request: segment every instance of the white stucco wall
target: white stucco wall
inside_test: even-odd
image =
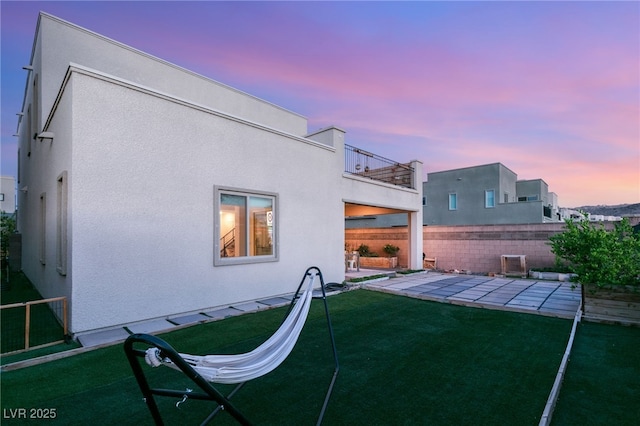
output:
[[[40,13],[38,33],[42,36],[42,60],[46,67],[41,86],[51,89],[59,87],[70,63],[75,63],[113,75],[156,90],[211,108],[215,109],[300,136],[307,133],[307,121],[305,117],[180,67],[131,47],[70,23],[61,19],[45,13]],[[55,89],[42,91],[42,110],[48,113],[57,93]]]
[[[73,324],[75,331],[94,329],[119,324],[183,312],[200,311],[208,308],[291,292],[308,266],[319,265],[328,280],[342,280],[343,217],[340,196],[331,190],[339,183],[340,173],[332,167],[335,151],[326,146],[221,117],[167,98],[120,85],[85,71],[71,75],[74,114],[73,153]],[[277,193],[279,205],[279,262],[213,267],[214,212],[213,207],[213,185]]]
[[[31,141],[31,155],[25,154],[31,130],[29,125],[20,125],[22,184],[30,188],[22,197],[19,222],[23,236],[23,270],[45,297],[67,295],[70,303],[70,332],[79,333],[146,320],[196,312],[293,292],[308,266],[319,266],[327,282],[344,280],[344,202],[353,202],[402,209],[418,214],[422,191],[362,182],[344,177],[344,132],[335,127],[306,137],[306,118],[50,16],[41,15],[30,76],[39,76],[41,121],[37,129],[55,133],[54,141]],[[277,194],[278,261],[228,266],[214,266],[214,226],[219,214],[214,209],[214,185]],[[68,236],[66,276],[56,271],[57,179],[65,171],[68,182]],[[46,218],[42,229],[39,198],[46,193]],[[29,79],[24,108],[30,106],[32,83]],[[45,241],[45,262],[39,261],[42,235]]]

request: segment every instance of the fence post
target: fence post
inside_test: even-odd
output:
[[[31,304],[26,302],[25,307],[25,349],[29,349],[29,344],[30,324],[30,312]]]
[[[66,342],[68,331],[68,326],[67,321],[68,323],[67,314],[67,299],[65,298],[61,301],[63,301],[63,335]]]

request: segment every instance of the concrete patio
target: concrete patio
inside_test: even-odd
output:
[[[571,289],[571,283],[566,282],[511,278],[456,274],[447,274],[435,272],[426,272],[403,276],[399,274],[392,278],[362,283],[363,288],[417,298],[460,305],[538,314],[566,318],[573,318],[581,303],[581,293],[579,288]],[[371,276],[386,272],[378,270],[362,270],[347,273],[347,278]]]

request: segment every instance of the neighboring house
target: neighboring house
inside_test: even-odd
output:
[[[424,225],[470,225],[535,223],[556,222],[560,220],[558,213],[557,195],[548,191],[548,186],[542,179],[526,180],[518,180],[516,174],[501,163],[494,163],[485,165],[428,173],[427,181],[423,183]]]
[[[16,192],[15,188],[16,182],[14,176],[0,176],[0,210],[3,214],[12,215],[15,213],[16,207]]]
[[[345,146],[344,131],[334,126],[308,134],[307,118],[47,14],[39,14],[21,117],[19,123],[19,187],[28,188],[19,192],[19,231],[22,235],[22,269],[44,297],[65,296],[69,299],[70,331],[77,335],[93,330],[194,313],[293,292],[307,266],[319,266],[327,282],[344,280],[344,216],[403,212],[409,223],[409,267],[420,268],[422,260],[421,162],[415,161],[386,169],[403,169],[380,176],[364,174],[347,166],[347,158],[369,158],[368,153]]]
[[[526,180],[518,180],[516,174],[501,163],[494,163],[485,165],[428,173],[427,181],[423,182],[423,225],[474,225],[497,224],[522,224],[556,222],[562,220],[558,205],[557,194],[548,191],[548,185],[542,179]],[[376,216],[376,215],[346,218],[346,228],[381,228],[399,226],[406,226],[406,218],[402,215]]]

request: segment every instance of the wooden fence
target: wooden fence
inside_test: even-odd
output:
[[[0,311],[2,318],[2,354],[4,355],[56,344],[63,342],[68,333],[67,314],[67,297],[62,297],[52,298],[4,305],[0,306]],[[24,309],[24,314],[19,310]]]

